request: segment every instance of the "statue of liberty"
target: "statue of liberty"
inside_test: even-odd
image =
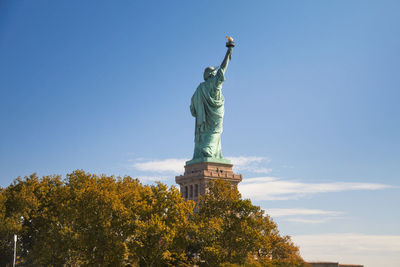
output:
[[[225,74],[228,64],[228,63],[232,56],[232,52],[234,45],[232,37],[227,37],[228,41],[226,44],[227,48],[226,54],[219,68],[215,67],[207,67],[204,72],[204,82],[200,83],[192,97],[190,106],[191,114],[196,118],[195,125],[195,145],[193,159],[186,164],[189,164],[206,161],[225,163],[230,163],[230,161],[223,158],[221,150],[221,134],[223,130],[224,102],[224,97],[222,93],[222,84],[225,80]]]

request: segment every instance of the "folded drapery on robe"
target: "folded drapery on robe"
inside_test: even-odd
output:
[[[222,131],[222,125],[224,113],[224,98],[221,90],[223,81],[225,80],[223,71],[219,68],[215,76],[210,77],[199,85],[196,90],[191,99],[191,114],[196,118],[195,131],[195,149],[193,158],[211,157],[214,158],[222,158],[221,149],[220,138]]]

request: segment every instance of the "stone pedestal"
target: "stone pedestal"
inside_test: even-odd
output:
[[[215,179],[222,179],[230,182],[232,185],[237,186],[238,183],[242,181],[242,174],[235,174],[232,169],[234,165],[230,164],[211,162],[200,162],[193,164],[186,164],[185,169],[184,175],[176,176],[175,180],[180,186],[180,191],[183,197],[186,199],[197,201],[199,195],[204,195],[207,191],[208,181]]]

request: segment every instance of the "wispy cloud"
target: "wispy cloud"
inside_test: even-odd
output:
[[[309,224],[319,224],[327,222],[334,218],[338,218],[338,216],[342,215],[342,212],[335,211],[331,211],[316,209],[294,208],[269,208],[271,209],[266,209],[266,213],[271,216],[275,218],[282,217],[281,220],[298,223]]]
[[[235,157],[231,156],[233,157],[226,157],[231,160],[233,164],[237,166],[242,167],[249,164],[250,163],[258,162],[269,161],[268,158],[264,157],[251,156],[247,157],[248,156],[241,156]]]
[[[170,178],[171,177],[165,176],[146,176],[144,175],[140,176],[140,174],[137,178],[142,182],[151,182],[160,181],[164,181]]]
[[[344,263],[364,264],[370,267],[393,266],[397,266],[400,261],[400,235],[372,235],[353,233],[345,233],[343,234],[331,234],[305,235],[292,236],[293,240],[300,248],[301,255],[308,261],[332,261]]]
[[[176,174],[183,173],[185,162],[189,159],[175,158],[170,158],[158,160],[146,160],[141,158],[137,158],[134,163],[130,166],[140,171],[152,172],[161,173],[172,173]],[[248,171],[256,173],[263,173],[265,174],[271,172],[271,168],[267,168],[263,165],[269,162],[269,158],[262,157],[248,156],[250,157],[242,156],[237,157],[226,157],[231,160],[234,166],[237,171]]]
[[[331,218],[297,218],[287,218],[286,221],[297,223],[308,224],[319,224],[324,223],[330,220]]]
[[[262,173],[266,174],[271,172],[272,170],[271,168],[267,168],[264,166],[270,162],[269,158],[264,157],[250,156],[240,156],[236,157],[226,157],[231,160],[233,164],[236,171],[247,171],[255,173]]]
[[[137,162],[133,163],[132,167],[140,171],[152,172],[163,173],[172,173],[176,174],[183,173],[186,159],[172,158],[168,158],[170,159],[158,160],[154,160],[146,161],[140,160]]]
[[[359,190],[378,190],[392,187],[384,184],[372,183],[360,183],[344,182],[322,183],[305,183],[296,181],[282,180],[275,177],[258,177],[256,178],[246,178],[239,185],[239,189],[244,197],[249,198],[255,201],[270,200],[282,200],[295,199],[320,193],[324,193]],[[186,159],[178,158],[167,158],[169,159],[153,160],[137,159],[129,166],[139,171],[143,172],[143,177],[156,177],[152,179],[144,179],[150,181],[170,175],[183,174]],[[267,173],[272,170],[264,166],[270,161],[267,157],[245,156],[228,157],[233,163],[237,170],[245,170],[256,173]],[[153,175],[155,173],[158,175]]]
[[[260,177],[256,178],[243,179],[243,183],[239,184],[239,189],[244,197],[259,201],[264,200],[283,200],[294,199],[320,193],[338,192],[360,190],[376,190],[390,188],[390,185],[374,183],[360,183],[344,182],[322,183],[306,183],[294,181],[283,180],[273,177]]]
[[[329,211],[317,209],[313,209],[293,208],[272,208],[266,210],[269,215],[273,217],[295,216],[298,215],[320,215],[335,216],[343,214],[342,212],[333,211]]]

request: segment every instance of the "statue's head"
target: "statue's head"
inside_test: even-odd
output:
[[[206,80],[211,77],[216,75],[217,69],[216,67],[207,67],[204,71],[203,78],[204,76],[204,80]]]

